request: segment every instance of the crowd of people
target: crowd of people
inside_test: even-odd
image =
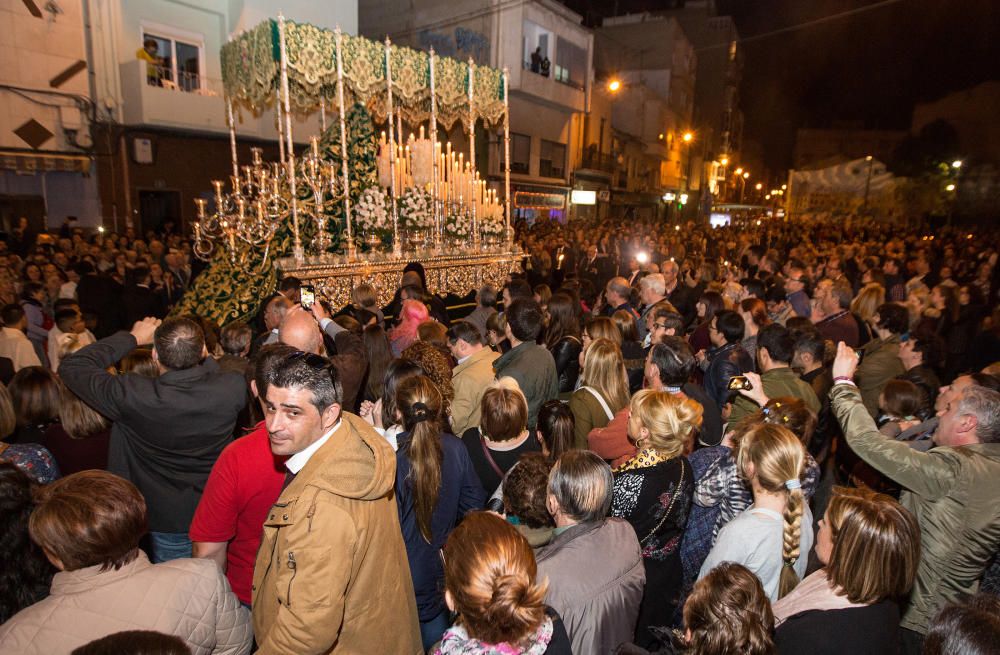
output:
[[[307,300],[301,281],[287,276],[263,303],[257,321],[222,326],[171,310],[194,278],[189,244],[181,235],[87,235],[67,224],[59,234],[32,234],[23,223],[0,249],[0,495],[4,557],[0,564],[0,653],[334,653],[549,654],[1000,653],[1000,244],[992,234],[856,220],[811,222],[761,220],[724,228],[643,221],[517,225],[525,258],[500,289],[483,284],[470,306],[451,306],[429,290],[420,263],[407,265],[391,304],[378,306],[379,290],[362,283],[344,308]]]

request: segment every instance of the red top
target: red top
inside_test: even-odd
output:
[[[262,527],[267,514],[280,495],[286,474],[284,463],[287,458],[272,455],[265,425],[262,421],[250,434],[236,440],[224,449],[213,467],[190,527],[189,536],[193,542],[228,542],[226,575],[234,592],[242,602],[250,604],[254,564],[262,535]]]

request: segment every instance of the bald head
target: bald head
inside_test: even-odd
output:
[[[305,352],[325,355],[323,348],[323,339],[318,325],[313,316],[304,310],[296,309],[287,312],[279,327],[279,342]]]

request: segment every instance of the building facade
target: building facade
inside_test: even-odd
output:
[[[81,0],[62,0],[51,2],[26,0],[0,4],[0,216],[4,232],[15,228],[23,216],[34,231],[59,226],[67,217],[78,217],[80,225],[97,225],[101,212],[97,191],[94,143],[91,134],[91,118],[95,108],[89,87],[84,4]]]
[[[596,32],[597,45],[595,59],[599,79],[605,82],[598,93],[610,96],[612,126],[614,134],[609,153],[615,165],[611,198],[612,210],[614,214],[650,217],[664,210],[661,198],[668,192],[679,198],[690,191],[697,176],[700,144],[693,130],[693,119],[697,57],[679,22],[670,17],[645,13],[608,18]]]
[[[583,160],[585,126],[592,80],[593,34],[581,25],[582,18],[554,0],[532,0],[518,3],[441,0],[410,0],[403,9],[393,0],[373,0],[360,3],[360,34],[378,40],[388,35],[393,42],[424,50],[433,47],[437,53],[509,70],[512,219],[554,218],[565,221],[575,209],[570,206],[572,171]],[[477,134],[477,166],[497,189],[503,189],[503,129],[485,134],[480,127]],[[445,136],[460,149],[468,137],[457,127]]]
[[[211,179],[228,180],[231,170],[226,105],[221,79],[220,49],[230,36],[276,15],[277,6],[264,0],[207,0],[197,3],[168,0],[125,2],[121,0],[87,0],[86,7],[92,66],[92,93],[97,109],[93,135],[101,154],[97,158],[100,197],[105,225],[117,231],[130,227],[139,233],[160,227],[169,220],[182,230],[195,216],[194,198],[211,196]],[[339,1],[328,5],[297,0],[281,4],[286,18],[353,33],[357,30],[357,2]],[[266,110],[258,116],[244,110],[236,116],[240,158],[247,162],[251,145],[264,146],[266,157],[277,159],[277,131],[274,111]],[[319,130],[316,117],[309,120],[293,120],[293,133],[300,143]]]

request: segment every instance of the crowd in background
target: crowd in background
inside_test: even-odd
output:
[[[0,653],[579,653],[988,653],[1000,649],[1000,301],[1000,244],[993,233],[858,220],[809,222],[762,219],[724,227],[642,221],[517,225],[524,258],[502,287],[481,286],[471,304],[451,305],[429,290],[419,262],[407,266],[390,305],[378,306],[379,289],[361,284],[345,307],[303,303],[303,283],[287,276],[263,303],[256,322],[219,325],[171,311],[199,271],[188,242],[178,234],[85,234],[68,223],[56,234],[32,234],[23,222],[0,247],[0,482],[5,560],[0,566]]]

